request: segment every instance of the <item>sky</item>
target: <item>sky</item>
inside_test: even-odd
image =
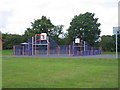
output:
[[[27,28],[31,27],[31,22],[32,22],[37,19],[40,19],[43,15],[50,19],[53,24],[56,25],[64,25],[64,29],[63,29],[66,33],[66,29],[68,29],[70,25],[70,23],[74,17],[76,15],[83,14],[87,12],[95,13],[95,18],[99,18],[97,23],[101,23],[100,30],[101,28],[101,35],[113,35],[113,27],[117,27],[118,25],[118,1],[120,0],[0,0],[0,30],[3,34],[4,33],[20,34],[20,35],[24,34],[24,33],[26,29]]]

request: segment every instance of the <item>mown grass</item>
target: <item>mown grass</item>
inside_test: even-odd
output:
[[[102,54],[116,54],[116,52],[102,52]]]
[[[13,50],[2,50],[2,55],[13,55]],[[102,52],[102,54],[116,54],[116,52]]]
[[[117,88],[118,86],[118,65],[117,67],[118,62],[117,59],[77,59],[51,58],[19,58],[7,57],[3,57],[3,88]]]
[[[2,55],[13,55],[13,50],[2,50]]]

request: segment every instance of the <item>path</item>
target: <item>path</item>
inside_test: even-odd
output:
[[[35,57],[40,58],[75,58],[88,59],[94,59],[98,58],[107,59],[115,59],[116,58],[115,54],[103,54],[101,55],[96,55],[82,56],[74,56],[62,55],[58,56],[56,55],[52,55],[48,56],[46,55],[32,56],[20,56],[14,55],[0,56],[1,57],[28,57],[37,58]]]

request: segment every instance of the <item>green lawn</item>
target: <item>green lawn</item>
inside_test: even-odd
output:
[[[116,52],[102,52],[102,54],[116,54]]]
[[[13,55],[13,50],[2,50],[2,55]],[[116,54],[116,52],[102,52],[102,54]]]
[[[13,55],[13,50],[2,50],[2,55]]]
[[[17,58],[3,57],[3,88],[117,88],[118,86],[118,69],[117,64],[118,66],[118,60],[116,59],[73,59],[55,58]]]

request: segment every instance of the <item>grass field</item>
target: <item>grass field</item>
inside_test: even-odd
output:
[[[2,55],[13,55],[13,50],[2,50]],[[102,52],[102,54],[116,54],[116,52]]]
[[[13,50],[2,50],[2,55],[13,55]]]
[[[3,57],[3,88],[117,88],[118,86],[118,66],[117,68],[118,63],[117,59],[73,59],[55,58],[17,58]]]
[[[116,52],[102,52],[102,54],[116,54]]]

